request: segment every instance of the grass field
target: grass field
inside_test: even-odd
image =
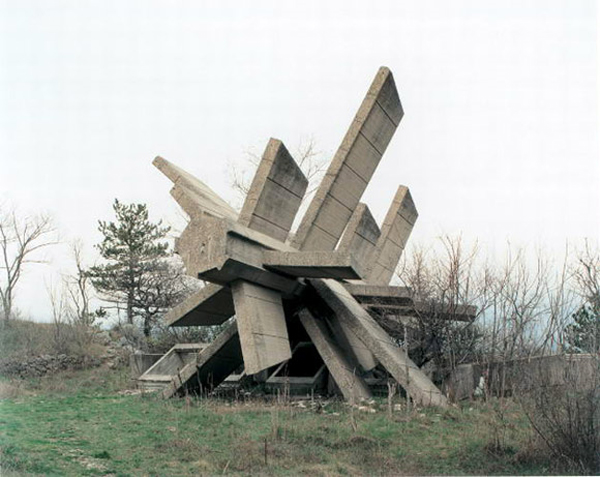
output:
[[[281,404],[256,400],[241,402],[187,399],[163,401],[149,395],[129,395],[118,392],[127,385],[124,372],[95,370],[50,377],[17,385],[6,380],[0,382],[4,398],[0,402],[0,442],[2,475],[172,475],[256,474],[281,475],[531,474],[548,474],[550,470],[547,461],[533,450],[527,421],[515,405],[496,411],[500,403],[475,404],[446,410],[397,410],[390,417],[385,399],[371,406],[376,412],[354,411],[339,401],[313,407],[310,402]]]

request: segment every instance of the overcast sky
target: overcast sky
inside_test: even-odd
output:
[[[178,208],[169,195],[170,183],[150,163],[159,154],[199,177],[225,198],[233,200],[226,164],[241,159],[249,148],[260,154],[271,136],[282,140],[292,152],[306,138],[313,137],[319,150],[332,157],[379,66],[391,68],[406,113],[363,198],[380,222],[399,184],[409,185],[420,215],[411,243],[428,242],[443,233],[458,234],[496,248],[508,240],[523,244],[542,244],[550,250],[562,250],[566,241],[600,237],[600,170],[598,104],[598,14],[596,1],[362,1],[245,2],[157,1],[3,1],[0,17],[0,199],[26,213],[45,211],[53,216],[63,239],[82,238],[89,250],[100,240],[96,220],[112,218],[112,200],[147,203],[153,217],[176,222]],[[49,312],[43,283],[67,265],[60,250],[48,254],[53,263],[28,270],[16,306],[38,320]]]

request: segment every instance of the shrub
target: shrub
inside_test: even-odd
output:
[[[554,456],[577,472],[597,475],[600,471],[600,362],[597,356],[589,355],[566,355],[562,366],[563,382],[558,385],[549,372],[557,372],[540,367],[534,376],[523,376],[520,394],[520,399],[532,426]],[[531,385],[532,378],[537,381],[536,385]]]

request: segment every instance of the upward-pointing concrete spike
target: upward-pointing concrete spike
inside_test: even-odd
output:
[[[375,248],[380,235],[380,230],[367,205],[363,203],[359,203],[355,210],[337,247],[335,252],[346,253],[350,253],[354,259],[363,265],[362,269],[369,269],[368,263]]]
[[[387,285],[392,278],[413,227],[419,216],[409,190],[406,186],[399,186],[391,206],[385,218],[372,262],[372,268],[368,271],[366,282],[370,284]]]
[[[266,148],[247,195],[238,220],[240,224],[271,236],[285,242],[309,182],[281,141],[271,138]]]
[[[204,183],[192,175],[161,157],[157,156],[153,161],[154,165],[176,185],[171,193],[187,214],[191,217],[205,212],[216,217],[225,217],[233,220],[237,220],[237,214],[233,208],[217,194]]]
[[[330,250],[334,249],[371,178],[403,115],[403,112],[392,74],[388,68],[382,67],[378,72],[349,129],[333,159],[330,166],[301,222],[292,244],[302,250]]]

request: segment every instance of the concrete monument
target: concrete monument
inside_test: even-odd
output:
[[[389,284],[418,215],[408,187],[400,186],[381,227],[377,225],[367,206],[360,199],[404,115],[392,73],[383,66],[378,72],[295,233],[290,230],[307,188],[308,181],[282,142],[273,138],[269,141],[242,208],[239,214],[204,183],[162,158],[157,157],[153,164],[173,182],[172,195],[189,217],[189,223],[176,243],[176,251],[183,258],[188,274],[210,283],[167,314],[170,326],[201,326],[221,324],[235,315],[235,319],[215,341],[198,353],[195,360],[185,359],[163,392],[166,397],[193,378],[201,388],[216,386],[243,364],[245,374],[258,376],[267,370],[277,369],[292,358],[292,349],[302,349],[295,338],[301,328],[319,354],[327,370],[344,397],[351,403],[372,396],[365,375],[380,364],[421,405],[446,406],[446,397],[394,342],[369,312],[369,308],[385,306],[386,312],[402,314],[412,305],[409,290]]]

